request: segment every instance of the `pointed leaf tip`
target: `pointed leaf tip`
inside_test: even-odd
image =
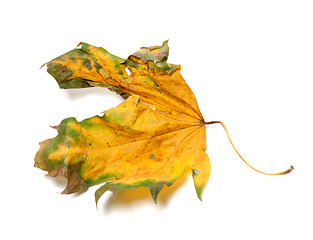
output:
[[[105,184],[99,188],[95,191],[95,199],[96,207],[98,206],[98,202],[100,198],[108,189],[108,184]]]
[[[39,69],[41,69],[46,65],[48,64],[46,63],[44,63],[44,65],[43,63]]]
[[[202,201],[202,187],[198,188],[196,188],[196,193],[199,200]]]
[[[76,48],[80,47],[81,45],[82,47],[83,42],[81,42],[77,44]]]
[[[163,183],[157,183],[153,186],[149,187],[151,195],[155,204],[157,204],[157,199],[160,192],[163,188],[165,184]]]

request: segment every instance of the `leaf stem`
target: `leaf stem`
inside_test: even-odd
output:
[[[204,122],[205,125],[215,124],[217,123],[221,124],[224,129],[231,144],[235,151],[242,160],[252,169],[260,173],[267,175],[282,175],[290,173],[294,168],[291,164],[291,167],[289,169],[281,172],[275,173],[269,173],[263,172],[253,167],[243,158],[235,147],[230,137],[227,129],[225,125],[222,121],[212,121],[208,122]]]

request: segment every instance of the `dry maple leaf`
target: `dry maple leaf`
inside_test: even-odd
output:
[[[56,80],[61,88],[105,87],[127,99],[116,107],[104,112],[102,116],[96,116],[77,122],[75,118],[68,118],[64,120],[56,127],[58,134],[55,138],[46,140],[40,143],[40,148],[35,157],[35,166],[48,172],[48,176],[65,176],[69,182],[63,193],[71,193],[83,191],[94,185],[105,183],[95,193],[96,202],[107,189],[113,192],[143,186],[149,188],[155,203],[159,193],[165,185],[169,186],[182,176],[187,168],[191,168],[197,196],[201,199],[201,192],[207,181],[210,173],[210,164],[206,149],[205,124],[221,123],[227,133],[224,123],[219,121],[205,122],[193,93],[180,74],[180,66],[166,63],[169,51],[168,43],[166,40],[162,46],[148,47],[142,48],[130,56],[125,60],[111,54],[103,48],[99,48],[85,43],[80,43],[77,48],[47,63],[47,70]],[[292,168],[279,174],[291,172]]]

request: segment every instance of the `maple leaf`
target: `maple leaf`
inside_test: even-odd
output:
[[[166,63],[170,51],[166,40],[162,46],[146,47],[142,48],[127,58],[123,59],[111,54],[107,50],[84,43],[80,43],[77,48],[58,57],[47,63],[47,70],[56,80],[61,88],[105,87],[127,99],[116,107],[103,112],[103,116],[95,116],[78,122],[73,117],[65,119],[56,127],[58,134],[55,138],[46,140],[40,143],[40,148],[35,157],[35,166],[48,172],[47,176],[64,176],[69,180],[63,193],[71,193],[83,191],[94,185],[103,184],[95,193],[96,202],[108,190],[116,192],[126,189],[131,189],[143,186],[149,188],[153,199],[156,203],[159,193],[165,185],[170,186],[183,175],[187,168],[191,168],[197,196],[201,199],[201,194],[210,174],[210,161],[206,151],[206,143],[205,124],[220,123],[226,129],[225,125],[221,121],[205,122],[193,93],[180,74],[180,66]],[[278,174],[286,174],[290,170]]]

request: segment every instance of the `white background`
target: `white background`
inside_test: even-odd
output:
[[[227,239],[313,239],[313,152],[312,80],[313,74],[313,2],[300,0],[276,0],[160,1],[38,1],[6,1],[1,4],[0,12],[1,28],[1,120],[1,198],[0,211],[2,239]],[[82,195],[59,195],[65,185],[65,180],[46,177],[44,172],[33,167],[33,159],[41,141],[55,136],[57,132],[48,125],[57,125],[62,119],[73,116],[80,120],[95,115],[120,103],[122,99],[105,89],[60,90],[54,79],[44,69],[38,70],[42,64],[72,49],[81,41],[105,48],[112,53],[124,58],[144,46],[158,45],[170,38],[170,63],[181,64],[183,76],[194,92],[206,121],[217,120],[224,121],[237,148],[250,164],[263,171],[274,172],[285,170],[292,164],[296,169],[290,174],[283,176],[266,176],[253,171],[241,161],[231,147],[221,126],[217,125],[207,127],[207,152],[211,158],[212,172],[201,202],[197,199],[189,173],[185,181],[161,192],[158,205],[154,204],[146,189],[130,190],[115,196],[107,193],[100,199],[98,211],[94,203],[94,186]]]

